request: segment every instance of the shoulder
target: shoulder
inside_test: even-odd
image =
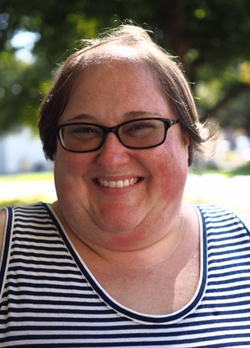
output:
[[[214,205],[197,204],[198,207],[204,216],[211,218],[215,223],[219,221],[221,218],[224,222],[225,221],[225,217],[227,217],[231,219],[236,217],[241,220],[241,221],[249,231],[250,233],[250,215],[246,213],[239,211],[232,210],[226,207],[225,207]]]
[[[228,207],[224,206],[217,205],[211,204],[205,204],[197,203],[195,205],[202,214],[202,215],[206,216],[213,217],[216,219],[220,218],[224,219],[226,217],[233,218],[237,217],[244,222],[247,226],[249,228],[250,219],[250,215],[241,211],[237,210],[234,210]]]
[[[0,255],[1,257],[3,244],[4,236],[5,227],[6,219],[6,213],[5,209],[0,209]]]

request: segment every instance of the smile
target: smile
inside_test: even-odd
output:
[[[112,188],[122,188],[134,185],[141,179],[139,178],[132,178],[130,179],[114,181],[109,181],[101,179],[97,179],[98,184],[105,187]]]

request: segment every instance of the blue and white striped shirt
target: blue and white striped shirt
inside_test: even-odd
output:
[[[200,283],[194,297],[184,308],[170,315],[143,315],[122,306],[111,298],[93,277],[77,254],[48,204],[39,203],[31,206],[19,206],[7,209],[8,215],[0,275],[0,347],[64,348],[85,347],[169,347],[188,348],[207,347],[211,348],[232,347],[250,347],[250,237],[249,232],[239,218],[230,211],[214,206],[197,205],[200,216],[202,234],[201,253],[202,257]]]

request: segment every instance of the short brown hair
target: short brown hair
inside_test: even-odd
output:
[[[52,129],[57,125],[70,97],[73,85],[79,74],[89,67],[115,60],[125,60],[129,63],[138,63],[150,69],[157,81],[161,92],[170,105],[175,115],[180,121],[183,131],[187,133],[189,137],[189,165],[193,162],[194,151],[203,152],[203,148],[202,144],[211,138],[211,134],[208,133],[200,122],[192,93],[189,85],[179,65],[173,57],[161,47],[152,40],[146,30],[134,25],[126,24],[110,30],[103,35],[96,39],[83,41],[84,47],[79,49],[69,57],[61,67],[52,87],[42,103],[40,110],[39,130],[45,154],[48,159],[54,160],[56,152],[57,140]],[[125,46],[129,52],[129,48],[133,54],[115,55],[112,51],[113,46]]]

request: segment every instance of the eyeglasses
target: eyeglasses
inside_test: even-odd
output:
[[[142,118],[140,119],[132,120],[125,122],[113,127],[106,127],[91,123],[70,123],[59,125],[54,128],[54,131],[59,140],[62,147],[68,151],[81,153],[94,151],[100,149],[104,143],[108,133],[115,133],[120,142],[126,147],[132,149],[147,149],[159,146],[165,141],[168,129],[180,121],[162,118]]]

